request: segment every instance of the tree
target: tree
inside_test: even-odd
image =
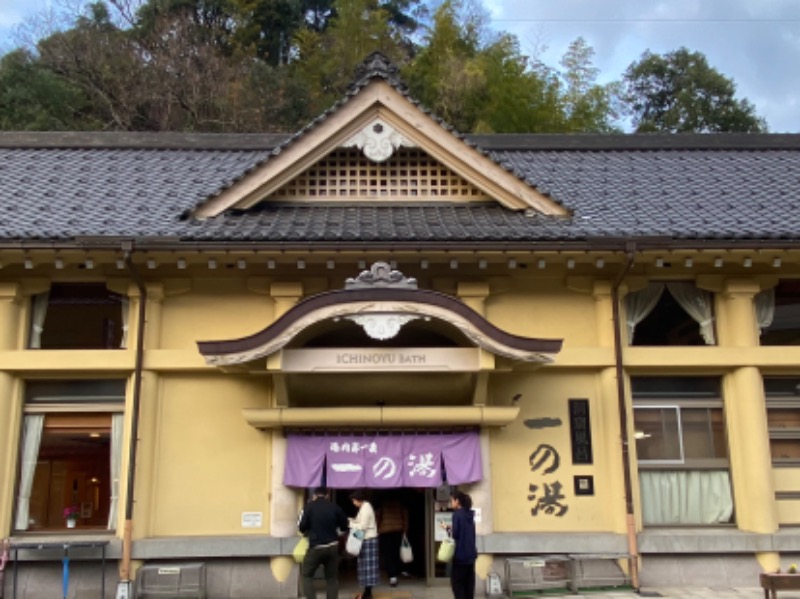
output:
[[[413,96],[449,124],[464,133],[519,132],[539,132],[556,130],[563,125],[564,115],[558,98],[558,80],[550,73],[530,68],[528,59],[520,53],[517,38],[511,34],[490,35],[483,29],[484,17],[472,4],[466,11],[459,0],[446,0],[434,14],[433,23],[422,48],[406,70],[405,75]]]
[[[596,81],[599,71],[592,63],[594,50],[582,37],[578,37],[570,45],[560,63],[564,70],[561,75],[564,86],[562,98],[566,115],[565,130],[577,132],[608,132],[616,130],[611,121],[618,117],[613,107],[620,93],[619,84],[597,85]]]
[[[89,100],[79,87],[42,66],[36,58],[28,51],[20,49],[3,56],[0,60],[0,130],[72,130],[78,128],[91,128],[101,125],[85,118],[90,108]]]
[[[761,132],[767,129],[765,121],[756,115],[755,107],[746,99],[735,99],[735,83],[710,66],[704,54],[681,48],[662,56],[646,51],[638,61],[631,64],[624,74],[625,96],[637,132]]]

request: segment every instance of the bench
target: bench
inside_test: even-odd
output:
[[[764,590],[765,599],[777,599],[777,591],[782,590],[800,590],[800,574],[776,573],[760,573],[760,585]]]

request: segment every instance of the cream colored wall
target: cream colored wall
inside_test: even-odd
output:
[[[598,379],[594,372],[560,372],[546,373],[541,372],[505,377],[491,392],[505,398],[521,392],[519,417],[513,424],[491,433],[491,464],[493,476],[494,520],[496,532],[619,531],[624,513],[622,489],[609,481],[615,479],[617,464],[604,459],[604,446],[613,441],[599,425]],[[590,404],[594,465],[572,465],[568,398],[587,398]],[[528,500],[530,483],[538,485],[537,498],[542,497],[545,482],[551,485],[560,481],[565,498],[560,502],[569,509],[560,517],[539,511],[535,517],[530,512],[537,502]],[[542,444],[550,445],[559,453],[560,465],[556,471],[546,475],[542,470],[531,471],[530,456]],[[594,476],[595,496],[575,496],[573,478],[576,474]],[[547,419],[560,422],[557,426],[533,429],[525,425],[526,420]]]
[[[186,292],[170,295],[168,286],[163,306],[160,347],[167,349],[190,348],[196,352],[196,341],[238,338],[250,335],[261,330],[272,322],[273,302],[267,293],[264,281],[256,291],[248,290],[248,278],[231,278],[211,279],[195,278],[190,281],[190,287]]]
[[[594,298],[588,293],[582,293],[566,289],[563,277],[538,279],[534,281],[522,279],[514,280],[509,279],[492,282],[492,294],[486,301],[486,316],[495,326],[519,335],[541,338],[565,339],[565,348],[580,346],[594,346],[598,344],[596,330]]]
[[[156,536],[226,534],[269,534],[270,434],[259,431],[247,425],[241,414],[241,408],[265,407],[269,390],[265,379],[218,373],[210,376],[163,376],[158,399],[158,420],[157,459],[152,472],[139,471],[137,477],[141,486],[151,485],[153,513],[149,515],[152,523],[152,534]],[[264,527],[242,529],[241,512],[262,512]],[[147,518],[148,514],[136,514],[136,518]]]

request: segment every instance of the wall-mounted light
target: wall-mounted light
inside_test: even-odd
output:
[[[149,270],[150,269],[155,269],[157,265],[156,261],[153,259],[148,259],[146,263]]]
[[[59,258],[55,258],[54,265],[56,269],[60,270],[64,268],[64,264],[63,259]]]
[[[266,265],[268,269],[272,270],[276,268],[275,267],[276,265],[274,260],[270,259],[269,261],[268,259]]]
[[[693,260],[691,257],[687,257],[684,261],[684,266],[687,268],[691,268],[693,265]]]
[[[574,269],[575,267],[575,260],[571,258],[569,260],[568,258],[566,265],[568,269]]]
[[[122,270],[125,269],[125,261],[122,259],[117,259],[116,264],[116,266],[118,270]]]
[[[216,259],[210,258],[207,263],[209,270],[213,270],[217,268],[217,263]]]
[[[752,265],[752,259],[749,257],[748,257],[743,260],[743,266],[746,268],[750,268]]]
[[[326,263],[326,267],[330,270],[334,269],[335,268],[335,264],[334,260],[330,260],[329,258]]]
[[[538,268],[541,269],[545,269],[546,267],[546,260],[544,259],[539,259],[537,263]]]
[[[186,269],[187,264],[185,259],[181,258],[177,260],[177,264],[176,264],[178,269],[182,270]]]
[[[780,257],[777,257],[773,259],[772,265],[775,269],[776,268],[780,267],[782,263]]]
[[[428,269],[429,265],[429,263],[427,259],[422,259],[420,262],[420,268],[423,269]]]
[[[509,269],[516,269],[517,267],[517,263],[516,259],[512,258],[510,260],[509,258],[507,265]]]
[[[306,267],[306,263],[304,260],[300,259],[299,261],[298,259],[296,265],[298,270],[304,270]]]
[[[600,269],[604,268],[605,262],[603,258],[597,258],[595,262],[596,268]]]
[[[29,270],[32,269],[33,269],[33,263],[31,259],[25,259],[24,262],[24,268]]]
[[[485,259],[481,259],[478,261],[478,265],[479,269],[486,269],[487,267],[487,262]]]
[[[719,268],[721,268],[723,265],[723,260],[721,257],[717,257],[714,261],[714,267]]]
[[[94,263],[93,259],[86,259],[84,263],[85,268],[90,270],[94,268]]]
[[[663,268],[664,266],[664,262],[663,258],[659,258],[661,257],[657,258],[655,262],[655,266],[658,268]]]
[[[458,260],[454,259],[451,259],[449,263],[451,269],[457,269],[459,265],[459,264]]]
[[[246,269],[247,265],[246,261],[243,259],[238,259],[237,261],[237,265],[238,269],[242,270]]]

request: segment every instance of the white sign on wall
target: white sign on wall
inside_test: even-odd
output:
[[[434,537],[435,541],[442,541],[448,536],[447,531],[443,528],[443,524],[449,527],[452,527],[452,512],[436,512],[434,516]]]
[[[263,512],[243,512],[241,516],[241,528],[262,528],[263,524]]]

